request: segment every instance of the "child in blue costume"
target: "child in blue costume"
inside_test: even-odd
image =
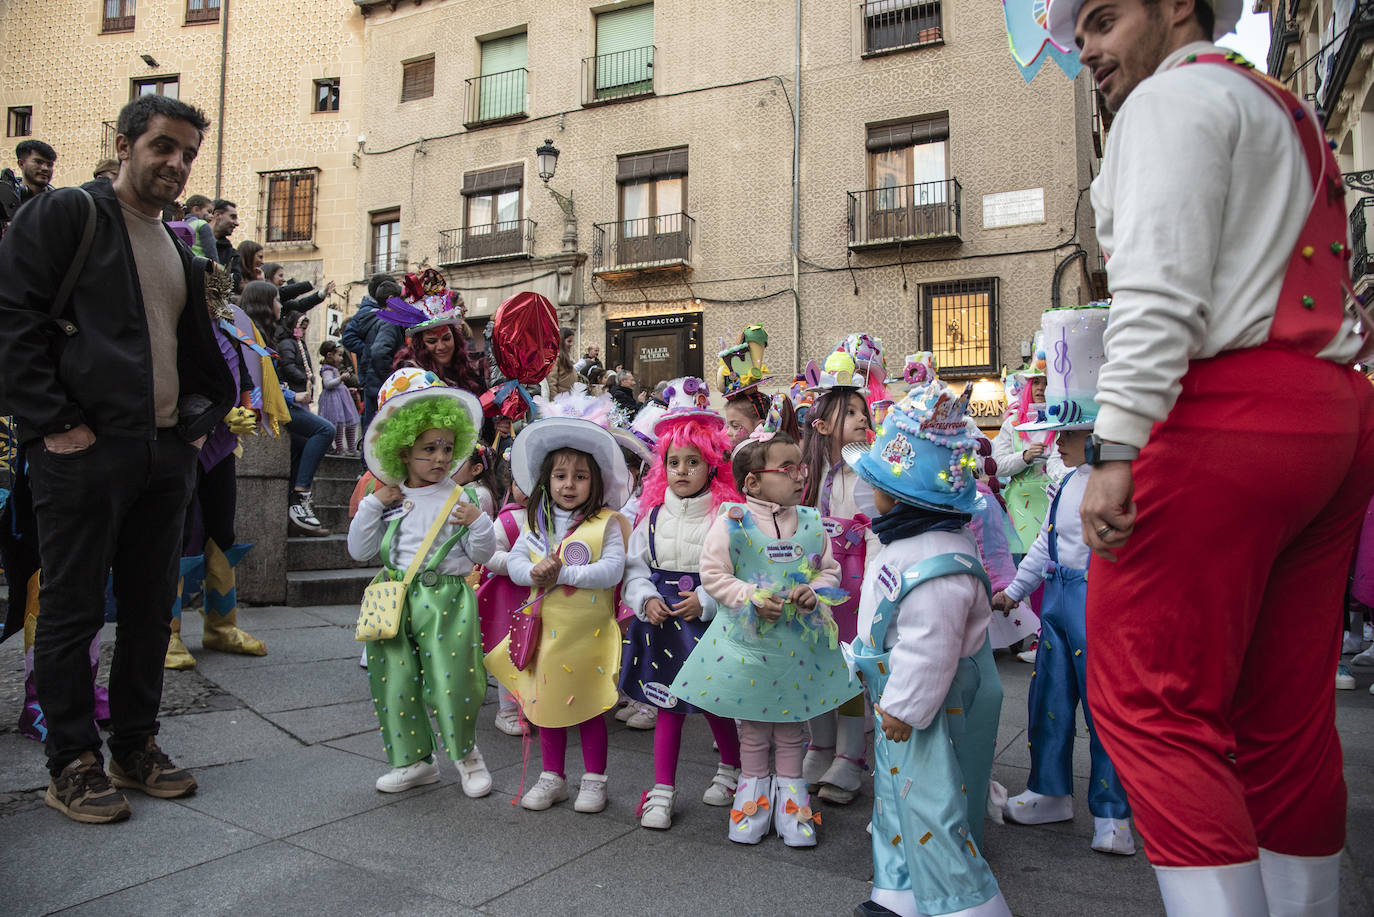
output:
[[[967,416],[971,385],[958,397],[939,380],[913,390],[881,421],[873,446],[847,445],[843,457],[872,488],[879,516],[872,521],[882,547],[865,573],[859,610],[858,635],[845,653],[861,676],[878,724],[872,831],[874,874],[872,898],[854,910],[859,917],[953,914],[983,917],[1009,917],[1010,912],[981,850],[982,830],[1003,691],[987,635],[991,590],[968,525],[981,500],[976,487],[980,439]]]
[[[724,504],[706,536],[700,559],[701,582],[719,607],[716,616],[670,687],[671,694],[714,715],[740,718],[741,774],[727,832],[731,841],[756,845],[773,825],[788,846],[815,846],[817,817],[801,774],[805,745],[802,724],[819,713],[837,708],[857,694],[838,647],[836,626],[826,607],[843,600],[836,595],[839,570],[817,510],[800,505],[807,471],[796,441],[775,429],[781,418],[775,406],[763,425],[733,451],[732,469],[737,487],[747,498],[746,504]],[[770,739],[775,748],[776,771],[768,766]]]
[[[1045,521],[1011,583],[992,598],[996,610],[1010,609],[1044,583],[1040,616],[1041,636],[1028,698],[1028,731],[1031,765],[1026,791],[1003,805],[1004,818],[1021,824],[1043,824],[1073,820],[1073,752],[1077,707],[1081,701],[1089,735],[1091,764],[1087,804],[1095,819],[1092,849],[1109,854],[1132,855],[1135,851],[1129,802],[1112,763],[1097,737],[1086,692],[1087,639],[1086,634],[1087,572],[1090,551],[1084,542],[1079,511],[1088,477],[1084,451],[1099,411],[1094,397],[1098,369],[1105,359],[1104,336],[1108,311],[1105,307],[1047,310],[1042,319],[1046,338],[1055,339],[1067,328],[1067,358],[1049,366],[1046,416],[1016,429],[1056,431],[1059,453],[1070,472],[1059,484]]]

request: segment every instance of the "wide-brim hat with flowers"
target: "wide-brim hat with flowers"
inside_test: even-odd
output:
[[[660,437],[675,424],[689,420],[723,428],[725,424],[724,418],[710,407],[709,389],[704,380],[691,376],[672,379],[662,393],[667,402],[667,408],[655,418],[652,429],[655,437]]]
[[[865,482],[905,503],[937,512],[973,514],[983,504],[976,485],[979,470],[982,466],[980,439],[973,431],[967,415],[973,385],[969,383],[958,395],[939,379],[909,391],[906,397],[893,406],[876,429],[873,444],[849,443],[842,450],[843,458]]]
[[[461,407],[471,425],[456,430],[451,473],[469,457],[480,434],[483,414],[479,400],[467,390],[447,386],[432,372],[412,367],[396,370],[383,384],[378,395],[378,410],[367,431],[363,446],[364,458],[369,470],[383,484],[399,484],[404,478],[387,471],[383,463],[379,445],[389,422],[398,411],[409,406],[430,401],[447,401]]]
[[[420,275],[407,274],[404,279],[402,297],[390,297],[376,313],[377,318],[404,328],[408,337],[442,326],[456,326],[465,320],[465,308],[461,297],[448,290],[444,276],[432,268],[426,268]]]
[[[512,447],[510,459],[512,475],[517,485],[526,494],[532,493],[544,460],[550,453],[563,448],[575,449],[590,455],[602,478],[605,504],[613,509],[623,506],[630,497],[629,474],[618,441],[608,429],[613,404],[608,394],[593,398],[587,394],[586,387],[578,382],[571,391],[550,400],[536,398],[538,418],[530,423],[518,434]]]

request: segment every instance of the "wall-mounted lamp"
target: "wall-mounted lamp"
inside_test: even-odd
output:
[[[554,176],[560,151],[552,143],[552,139],[546,139],[544,144],[536,149],[537,165],[537,173],[542,182],[546,185]]]
[[[157,61],[149,54],[144,53],[140,55],[142,61],[147,65],[155,68],[159,66]]]

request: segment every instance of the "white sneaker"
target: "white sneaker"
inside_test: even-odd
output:
[[[657,717],[657,710],[649,705],[633,701],[626,709],[633,708],[630,714],[624,721],[628,728],[640,730],[650,730],[655,728]]]
[[[527,810],[540,811],[550,808],[553,804],[568,800],[569,794],[566,779],[553,772],[543,771],[536,783],[521,799],[521,806]]]
[[[1361,652],[1364,647],[1363,642],[1360,637],[1349,631],[1344,631],[1343,636],[1341,654],[1346,655],[1353,654]]]
[[[647,792],[640,806],[640,823],[643,827],[660,830],[665,830],[671,827],[673,810],[676,794],[676,787],[656,783],[653,788]]]
[[[830,769],[834,762],[836,746],[820,746],[810,745],[804,758],[802,772],[802,776],[809,786],[819,787],[822,778]]]
[[[1354,690],[1356,687],[1356,682],[1349,665],[1341,661],[1337,666],[1335,678],[1335,688],[1338,690]]]
[[[499,710],[495,718],[495,724],[497,729],[505,734],[518,737],[523,735],[520,708],[515,708]]]
[[[1350,665],[1361,666],[1374,666],[1374,646],[1371,647],[1355,655],[1350,661]]]
[[[1135,854],[1135,848],[1130,819],[1119,819],[1094,817],[1094,838],[1091,845],[1092,849],[1099,852],[1128,856]]]
[[[635,712],[635,703],[632,701],[627,701],[615,711],[614,718],[619,722],[625,723]]]
[[[1072,796],[1044,796],[1028,789],[1021,794],[1008,800],[1003,813],[1006,819],[1017,823],[1035,825],[1066,821],[1071,821],[1073,817],[1073,803]]]
[[[1023,651],[1017,653],[1016,658],[1022,662],[1033,665],[1036,661],[1038,649],[1038,639],[1032,641],[1029,647]]]
[[[438,767],[433,761],[421,761],[411,765],[394,769],[377,780],[375,786],[378,791],[389,793],[399,793],[418,786],[436,783],[440,779]]]
[[[846,756],[836,755],[833,764],[819,780],[820,786],[818,793],[821,799],[840,805],[847,805],[854,801],[861,786],[864,770],[859,764]]]
[[[474,746],[470,752],[462,759],[454,763],[458,771],[463,792],[469,797],[478,798],[487,795],[492,790],[492,778],[480,751]]]
[[[739,782],[740,769],[722,763],[718,765],[717,771],[703,794],[702,801],[708,805],[721,807],[731,805]]]
[[[607,804],[607,777],[602,774],[595,774],[587,773],[582,777],[578,795],[574,803],[574,811],[581,813],[597,813],[603,811]]]
[[[360,667],[366,668],[368,667],[367,654],[367,649],[364,645],[359,662]]]

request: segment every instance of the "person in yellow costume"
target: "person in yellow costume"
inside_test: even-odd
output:
[[[530,605],[512,612],[511,633],[486,656],[486,669],[516,697],[526,718],[539,727],[543,773],[520,801],[527,810],[543,810],[569,798],[565,764],[568,726],[579,727],[585,771],[574,806],[577,812],[596,813],[606,808],[607,729],[604,714],[616,704],[621,645],[615,592],[623,576],[628,524],[614,509],[627,501],[629,476],[617,442],[605,427],[612,406],[609,397],[589,398],[581,385],[552,403],[540,401],[542,418],[523,429],[512,447],[511,466],[516,485],[529,496],[526,527],[510,551],[507,574],[515,584],[530,587]]]

